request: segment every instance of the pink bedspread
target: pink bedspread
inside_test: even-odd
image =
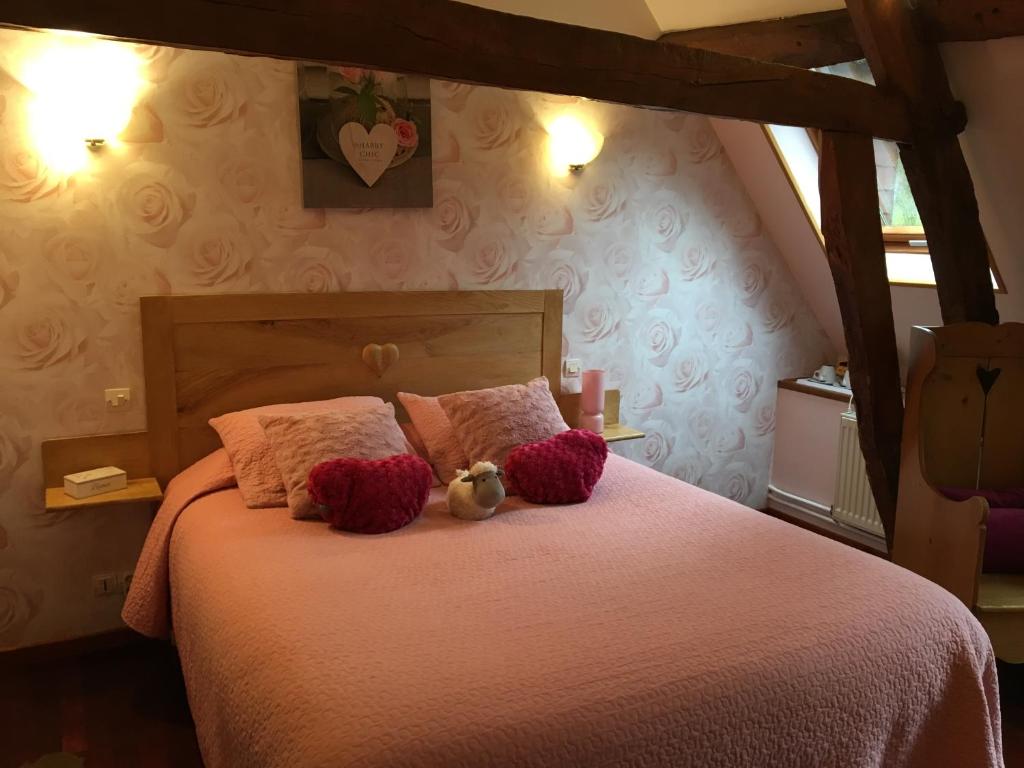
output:
[[[587,505],[539,508],[516,501],[488,522],[470,523],[448,517],[439,488],[423,518],[392,535],[366,537],[333,532],[320,522],[292,520],[284,509],[247,510],[236,488],[208,494],[188,503],[204,476],[213,488],[226,483],[215,459],[172,485],[136,574],[124,618],[146,634],[165,632],[168,552],[174,626],[201,747],[208,767],[461,766],[902,766],[983,768],[1002,765],[996,676],[991,646],[980,625],[954,597],[903,569],[612,456],[605,474]]]

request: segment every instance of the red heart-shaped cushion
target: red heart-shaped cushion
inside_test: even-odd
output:
[[[511,451],[506,460],[504,469],[513,491],[532,503],[551,504],[562,504],[583,502],[589,499],[594,487],[602,475],[608,451],[607,442],[600,436],[587,430],[576,429],[558,434],[546,440],[519,446]]]
[[[432,471],[429,464],[420,457],[407,454],[402,454],[379,460],[364,460],[349,458],[340,458],[318,464],[309,472],[308,491],[312,500],[320,506],[321,516],[335,528],[355,533],[374,534],[390,532],[406,525],[419,516],[425,506],[432,482]]]

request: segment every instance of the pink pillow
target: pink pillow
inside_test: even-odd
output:
[[[444,395],[438,398],[470,463],[478,461],[491,461],[502,465],[510,451],[519,445],[544,440],[569,429],[561,415],[545,377],[539,377],[524,385],[520,384]]]
[[[410,423],[400,423],[400,427],[411,450],[410,452],[430,463],[429,453],[423,440],[414,424]],[[432,466],[431,469],[432,486],[440,486],[441,484]]]
[[[428,462],[418,456],[404,454],[373,461],[346,458],[335,459],[316,465],[309,474],[308,482],[309,494],[314,503],[319,505],[322,517],[334,528],[355,533],[378,534],[396,530],[408,524],[421,514],[428,498],[434,474]]]
[[[609,448],[604,438],[590,431],[575,429],[557,435],[545,441],[523,445],[511,450],[505,465],[506,475],[514,491],[530,502],[542,504],[565,504],[585,502],[589,499],[594,487],[602,475]]]
[[[259,419],[263,415],[319,414],[334,412],[345,413],[362,410],[385,403],[379,397],[340,397],[329,400],[269,405],[226,414],[209,420],[209,424],[217,431],[231,461],[240,491],[247,506],[253,508],[285,506],[287,498],[285,488]]]
[[[286,490],[288,506],[294,518],[319,517],[307,492],[307,482],[311,469],[318,464],[336,458],[381,459],[406,452],[406,440],[394,417],[394,407],[388,403],[380,403],[372,408],[344,413],[330,413],[260,416],[259,421],[264,430]]]
[[[447,485],[455,478],[457,469],[468,468],[470,463],[454,433],[450,420],[436,397],[425,397],[408,393],[398,392],[398,399],[405,408],[425,445],[429,459],[442,482]]]

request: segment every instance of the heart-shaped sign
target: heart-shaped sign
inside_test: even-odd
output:
[[[382,345],[372,343],[366,345],[362,352],[362,359],[367,366],[372,371],[380,378],[399,358],[399,349],[395,344],[389,343]]]
[[[338,136],[340,148],[351,166],[370,188],[375,184],[389,167],[397,151],[397,137],[391,126],[384,123],[376,124],[369,133],[363,125],[357,122],[350,122],[343,125]]]

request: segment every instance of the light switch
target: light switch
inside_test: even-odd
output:
[[[131,397],[131,392],[130,388],[111,388],[104,390],[104,397],[108,408],[115,409],[123,408],[129,404]]]
[[[564,374],[565,378],[578,378],[581,376],[582,366],[581,360],[573,358],[565,359],[564,368]]]

